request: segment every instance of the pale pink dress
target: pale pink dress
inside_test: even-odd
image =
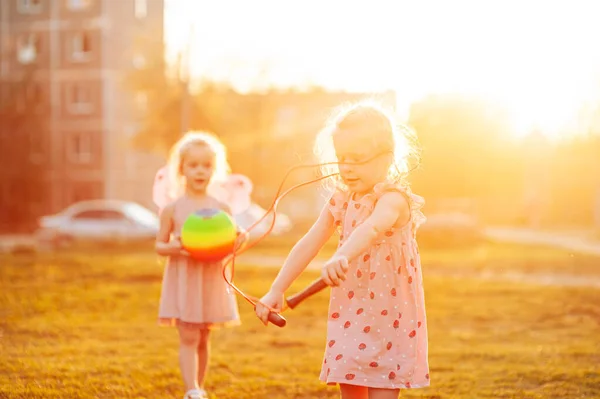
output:
[[[236,298],[233,291],[224,280],[222,273],[222,262],[211,263],[207,264],[198,262],[186,256],[172,256],[168,260],[163,277],[159,309],[159,323],[163,325],[174,325],[181,324],[201,328],[212,328],[220,326],[240,324],[239,312]],[[175,206],[173,216],[174,234],[179,236],[183,224],[189,214],[196,210],[188,203],[178,201]]]
[[[429,386],[428,346],[426,316],[420,258],[415,236],[416,229],[426,219],[420,210],[424,203],[423,199],[398,185],[383,182],[374,187],[374,192],[355,201],[349,193],[338,191],[330,198],[329,207],[340,233],[341,246],[356,227],[360,225],[372,212],[379,197],[389,191],[400,191],[408,199],[411,209],[411,219],[409,223],[380,233],[373,245],[350,264],[346,280],[338,287],[332,287],[329,307],[326,348],[320,379],[330,384],[340,383],[378,388],[416,388]]]

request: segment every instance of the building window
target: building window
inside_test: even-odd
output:
[[[66,5],[68,9],[74,11],[78,11],[86,9],[90,7],[92,2],[91,0],[66,0]]]
[[[29,84],[28,84],[25,90],[25,96],[27,100],[28,103],[35,106],[39,104],[42,100],[42,88],[40,83],[34,82]]]
[[[79,132],[71,134],[69,140],[67,148],[68,153],[67,154],[69,161],[76,163],[89,163],[92,159],[92,141],[90,133]]]
[[[89,60],[91,56],[91,40],[89,34],[84,32],[75,34],[72,38],[71,45],[71,56],[72,60],[79,62],[84,62]]]
[[[40,39],[39,35],[32,33],[19,36],[17,43],[17,58],[18,62],[25,65],[34,63],[40,53],[41,46],[40,45]]]
[[[136,18],[141,19],[145,18],[147,15],[147,0],[134,0],[134,13]]]
[[[66,103],[68,112],[72,114],[90,114],[93,110],[92,93],[90,87],[84,84],[72,84],[67,86],[66,99]]]
[[[30,161],[34,164],[38,164],[38,165],[43,163],[43,158],[45,145],[45,132],[40,129],[38,130],[30,131],[28,135],[29,145],[28,151]]]
[[[21,14],[39,14],[42,10],[42,0],[17,0],[17,11]]]
[[[42,89],[39,83],[33,82],[35,83],[30,83],[25,86],[21,85],[17,87],[16,97],[16,101],[15,105],[17,113],[23,113],[27,111],[34,111],[40,108],[42,100]]]
[[[26,89],[26,98],[29,105],[29,109],[33,111],[38,112],[44,109],[44,92],[43,88],[41,84],[36,82],[29,85]]]

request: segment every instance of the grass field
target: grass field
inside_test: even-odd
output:
[[[592,279],[600,279],[598,259],[583,257],[561,251],[513,246],[485,245],[476,250],[440,251],[422,250],[430,339],[431,388],[401,392],[404,398],[600,398],[600,289],[586,286],[568,287],[562,286],[477,278],[481,270],[516,271],[525,275],[539,273],[562,275],[572,274]],[[0,398],[181,398],[183,394],[177,363],[177,336],[174,330],[156,325],[157,302],[159,296],[162,264],[153,254],[140,252],[135,254],[77,254],[1,256],[0,264]],[[212,338],[213,355],[207,383],[212,398],[337,398],[337,388],[325,386],[317,380],[325,339],[327,293],[321,293],[295,310],[287,312],[288,326],[283,329],[261,326],[247,303],[240,302],[243,326],[215,331]],[[242,288],[255,295],[264,293],[277,269],[238,264],[235,279]],[[317,277],[315,271],[307,271],[290,291],[296,290]]]

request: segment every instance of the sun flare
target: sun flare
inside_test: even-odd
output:
[[[271,85],[300,87],[315,84],[329,88],[356,91],[396,90],[401,108],[428,94],[449,92],[476,95],[504,103],[511,111],[515,137],[520,137],[536,129],[553,138],[582,129],[578,114],[585,104],[598,103],[600,90],[600,49],[595,42],[600,35],[600,25],[593,20],[598,6],[594,1],[554,2],[480,2],[471,0],[407,2],[374,0],[367,6],[341,0],[292,2],[271,0],[203,2],[192,0],[170,0],[167,4],[166,19],[167,57],[171,60],[189,44],[189,67],[192,76],[231,82],[241,90],[249,90],[266,82]]]

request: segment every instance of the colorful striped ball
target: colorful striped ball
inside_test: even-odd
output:
[[[183,224],[181,235],[182,247],[189,252],[192,258],[201,262],[214,262],[219,261],[232,253],[234,248],[237,235],[237,230],[236,225],[232,217],[227,213],[219,209],[202,209],[190,215]]]

